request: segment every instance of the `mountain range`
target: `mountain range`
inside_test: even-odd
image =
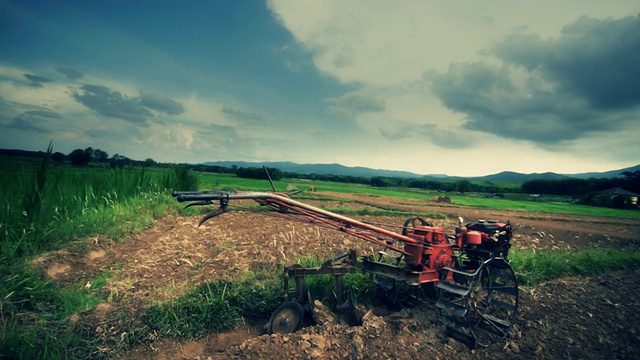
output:
[[[427,175],[404,171],[376,169],[364,167],[349,167],[339,164],[300,164],[292,162],[255,162],[233,161],[202,162],[202,165],[217,166],[230,168],[234,166],[239,167],[260,167],[265,166],[287,172],[302,174],[329,174],[341,176],[378,177],[416,178],[430,180],[463,180],[514,183],[522,183],[527,181],[540,179],[551,180],[557,180],[574,178],[578,179],[623,177],[622,173],[640,171],[640,164],[632,167],[602,172],[592,172],[573,174],[559,174],[551,172],[527,174],[509,171],[505,171],[485,176],[473,177],[450,176],[443,174],[431,174]],[[30,157],[40,159],[47,155],[41,151],[36,151],[13,149],[0,149],[0,156],[17,157]]]
[[[531,173],[527,174],[509,171],[505,171],[490,175],[475,177],[468,177],[450,176],[443,174],[430,174],[426,175],[403,171],[376,169],[364,167],[350,167],[338,164],[300,164],[292,162],[255,162],[233,161],[217,161],[203,163],[203,165],[227,167],[260,167],[265,166],[271,168],[276,168],[282,171],[303,174],[329,174],[343,176],[376,177],[387,177],[414,178],[438,180],[460,180],[465,179],[473,181],[483,181],[517,183],[522,183],[526,181],[543,179],[548,180],[557,180],[573,178],[579,179],[598,178],[610,178],[623,177],[622,172],[629,172],[640,171],[640,164],[635,166],[621,169],[603,172],[592,172],[573,174],[559,174],[551,172],[539,173]]]

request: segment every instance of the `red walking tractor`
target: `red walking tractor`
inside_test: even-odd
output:
[[[191,202],[186,206],[219,204],[220,208],[204,217],[200,224],[227,211],[230,201],[250,199],[267,208],[272,214],[296,221],[300,221],[334,229],[378,245],[381,249],[377,255],[359,256],[352,250],[317,267],[309,268],[297,264],[286,267],[284,273],[284,289],[288,297],[289,280],[294,279],[296,292],[274,312],[266,326],[268,333],[289,333],[301,328],[305,312],[311,312],[312,301],[304,285],[306,275],[328,274],[334,276],[336,286],[337,310],[344,311],[353,310],[355,300],[353,290],[344,291],[343,278],[345,274],[360,271],[372,274],[375,282],[383,292],[394,293],[397,281],[411,286],[424,288],[427,293],[437,298],[436,307],[440,310],[442,322],[446,325],[449,335],[460,339],[472,346],[486,346],[507,337],[516,320],[518,305],[518,286],[516,276],[507,259],[512,233],[510,222],[488,221],[482,220],[464,225],[461,217],[453,233],[447,234],[445,230],[419,217],[410,217],[398,233],[394,232],[291,199],[289,195],[274,192],[208,191],[186,192],[173,192],[179,202]]]

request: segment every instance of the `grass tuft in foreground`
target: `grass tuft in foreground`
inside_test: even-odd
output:
[[[624,250],[609,248],[594,248],[577,251],[512,251],[509,256],[512,265],[518,276],[519,282],[524,285],[534,286],[543,282],[567,276],[577,276],[594,275],[619,270],[640,268],[640,250]]]
[[[63,288],[32,269],[29,260],[40,253],[76,243],[77,239],[94,235],[106,236],[116,240],[150,226],[154,217],[163,214],[176,203],[169,195],[172,189],[197,190],[197,181],[194,173],[180,169],[155,171],[139,168],[79,168],[64,166],[52,166],[50,162],[51,145],[46,155],[38,167],[7,167],[11,171],[0,171],[0,241],[0,358],[50,359],[63,358],[94,358],[105,356],[105,352],[96,353],[97,338],[94,329],[84,330],[70,325],[67,319],[73,313],[94,307],[102,300],[98,290],[105,279],[99,280],[91,290],[84,288],[84,284],[74,284],[68,288]]]
[[[192,291],[182,296],[174,298],[168,301],[155,304],[148,308],[145,315],[146,321],[150,328],[161,335],[174,337],[182,339],[189,338],[198,338],[210,331],[222,331],[230,329],[243,322],[243,318],[257,319],[268,315],[282,303],[282,294],[281,283],[276,280],[276,275],[272,274],[273,279],[259,283],[247,280],[219,281],[201,284]]]

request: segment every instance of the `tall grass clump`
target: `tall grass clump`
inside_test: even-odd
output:
[[[153,171],[132,167],[119,168],[54,166],[51,162],[52,145],[48,146],[46,155],[37,166],[16,166],[10,161],[0,164],[0,283],[0,358],[69,358],[71,348],[78,349],[92,341],[91,335],[59,330],[65,327],[64,318],[71,313],[94,305],[100,300],[94,292],[74,288],[64,288],[52,282],[44,275],[33,270],[29,260],[42,252],[57,249],[77,239],[94,235],[107,236],[114,240],[151,226],[153,218],[162,214],[176,202],[169,194],[174,187],[181,187],[186,190],[197,190],[197,178],[186,169]]]
[[[4,265],[0,267],[2,282],[0,286],[2,293],[0,300],[1,321],[0,326],[0,358],[41,359],[98,358],[95,353],[95,334],[91,332],[79,332],[71,327],[68,321],[69,316],[78,311],[95,306],[102,301],[98,287],[89,289],[80,284],[76,284],[67,288],[49,281],[30,267],[27,262],[13,264],[12,272]]]
[[[116,238],[149,225],[152,218],[164,212],[173,202],[169,195],[173,188],[197,190],[197,178],[190,171],[181,168],[160,172],[153,172],[140,168],[89,168],[51,167],[49,157],[45,157],[36,171],[27,169],[17,173],[3,172],[0,176],[3,191],[0,195],[1,237],[0,258],[8,260],[54,248],[72,239],[98,233]]]
[[[170,169],[166,174],[164,180],[164,188],[169,189],[180,191],[193,191],[198,190],[198,179],[192,170],[185,166],[175,166]]]
[[[257,284],[253,281],[245,280],[224,280],[201,284],[192,291],[184,295],[165,302],[155,304],[149,307],[146,312],[146,319],[150,329],[154,330],[159,334],[179,338],[198,338],[210,331],[222,331],[231,329],[242,322],[244,318],[255,319],[271,313],[281,304],[282,300],[281,282],[273,278]]]
[[[509,257],[521,283],[526,285],[533,286],[543,282],[566,276],[574,276],[595,275],[613,271],[640,267],[640,250],[625,250],[610,248],[594,248],[576,251],[538,251],[534,252],[529,250],[511,252]]]

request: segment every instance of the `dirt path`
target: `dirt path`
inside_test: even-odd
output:
[[[153,346],[138,346],[121,358],[158,359],[350,359],[513,358],[640,358],[640,270],[631,270],[589,278],[563,279],[520,291],[521,310],[511,339],[486,349],[472,351],[460,343],[445,336],[433,300],[426,299],[405,309],[361,309],[366,315],[362,326],[351,327],[336,320],[319,305],[319,324],[288,335],[260,335],[260,324],[250,324],[225,334],[210,334],[207,338],[181,344],[171,339],[156,339],[149,333],[147,339]],[[33,261],[34,266],[63,284],[92,281],[104,270],[112,274],[105,286],[109,302],[79,314],[69,321],[90,323],[96,335],[116,339],[125,337],[111,321],[114,312],[129,311],[133,320],[150,303],[181,295],[201,283],[241,274],[247,271],[295,263],[303,256],[314,255],[324,259],[354,248],[363,254],[376,251],[369,243],[338,232],[253,213],[232,211],[197,228],[198,216],[183,217],[173,214],[157,221],[151,230],[116,244],[104,238],[93,238],[88,253],[78,254],[62,251],[46,254]],[[573,249],[591,247],[637,248],[640,238],[640,221],[481,210],[407,199],[329,194],[360,202],[308,202],[316,205],[353,207],[370,206],[392,208],[423,213],[433,211],[448,215],[452,218],[432,220],[451,232],[456,223],[455,217],[462,216],[467,220],[488,219],[510,220],[517,230],[512,243],[517,249]],[[398,230],[405,219],[365,216],[358,219]]]

